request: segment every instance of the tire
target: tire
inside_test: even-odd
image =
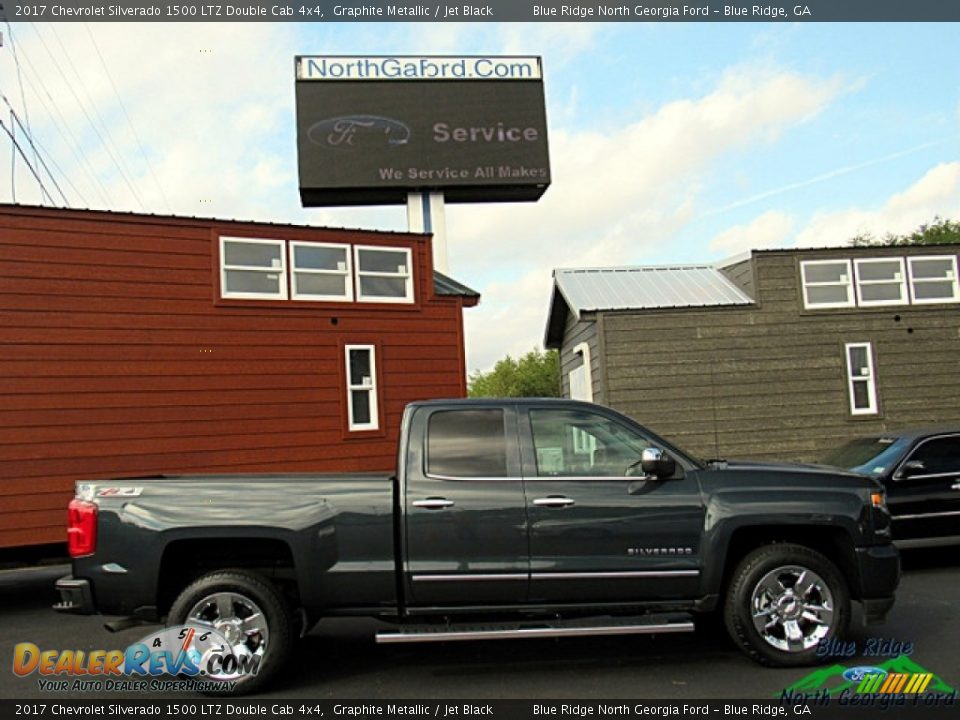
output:
[[[290,654],[294,643],[294,619],[285,599],[268,579],[254,572],[230,569],[213,572],[202,576],[184,589],[172,604],[168,617],[168,625],[191,624],[216,630],[243,653],[258,657],[256,674],[245,674],[236,679],[222,682],[223,690],[217,690],[218,683],[209,675],[193,678],[206,681],[204,693],[212,695],[236,695],[250,693],[268,683],[279,671]]]
[[[850,598],[847,586],[837,567],[823,555],[807,547],[794,544],[773,544],[751,551],[739,564],[732,575],[725,601],[724,618],[727,631],[737,646],[751,658],[764,665],[786,667],[810,665],[818,663],[817,646],[820,642],[841,637],[846,633],[850,620]]]

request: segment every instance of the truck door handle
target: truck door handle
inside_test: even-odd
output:
[[[442,497],[432,497],[426,499],[414,501],[413,506],[418,508],[433,509],[443,509],[454,505],[454,502]]]
[[[952,485],[951,484],[951,489],[960,491],[960,482],[957,482]]]
[[[535,506],[548,507],[567,507],[575,504],[575,500],[561,496],[549,496],[547,497],[534,499],[533,503]]]

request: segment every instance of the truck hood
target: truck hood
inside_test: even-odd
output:
[[[799,472],[834,476],[859,477],[863,478],[868,476],[838,467],[811,463],[798,463],[758,461],[731,459],[730,460],[712,461],[708,465],[719,470],[756,471],[785,471],[795,473]]]

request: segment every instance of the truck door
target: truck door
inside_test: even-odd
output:
[[[935,538],[960,538],[960,435],[952,434],[933,437],[920,442],[894,473],[893,480],[887,483],[887,499],[892,518],[894,541],[908,547],[911,541],[925,542]]]
[[[410,424],[405,471],[404,516],[406,598],[412,607],[457,605],[462,606],[522,603],[526,598],[529,575],[527,523],[517,437],[516,415],[513,407],[491,406],[427,406],[418,407]]]
[[[697,482],[692,473],[682,472],[680,479],[642,480],[643,470],[631,468],[646,447],[669,449],[647,437],[641,428],[614,414],[587,407],[530,407],[523,410],[520,420],[527,509],[530,526],[531,579],[529,600],[533,603],[622,602],[690,597],[698,593],[704,511]],[[685,461],[671,453],[681,469]]]

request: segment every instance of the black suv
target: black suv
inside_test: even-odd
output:
[[[865,474],[880,480],[886,485],[888,506],[892,516],[894,543],[901,548],[960,544],[960,428],[905,430],[855,439],[825,456],[822,463]]]

